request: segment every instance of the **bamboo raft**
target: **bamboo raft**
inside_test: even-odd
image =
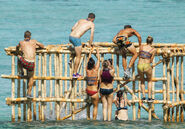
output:
[[[12,122],[29,121],[38,120],[45,121],[49,115],[54,115],[56,120],[64,120],[70,118],[75,121],[76,114],[86,109],[87,113],[87,119],[90,119],[90,111],[91,101],[87,96],[85,91],[86,87],[86,72],[85,70],[87,62],[87,58],[90,51],[89,47],[83,47],[80,65],[78,69],[79,73],[85,76],[76,80],[72,78],[72,73],[74,66],[74,50],[71,44],[64,45],[47,45],[44,50],[36,50],[34,84],[32,90],[34,99],[27,99],[26,95],[27,85],[27,76],[21,77],[16,74],[18,70],[16,56],[15,47],[5,48],[6,54],[11,56],[11,68],[12,72],[11,75],[1,75],[2,78],[11,79],[11,97],[6,98],[6,103],[10,106],[12,106],[12,114],[11,118]],[[159,43],[154,43],[153,45],[157,50],[153,64],[153,75],[152,98],[155,98],[154,102],[150,103],[146,101],[141,101],[141,92],[139,78],[137,75],[136,62],[132,68],[132,79],[124,80],[120,75],[123,69],[120,57],[121,53],[113,43],[103,42],[95,42],[94,44],[99,47],[101,63],[106,56],[106,54],[114,60],[115,74],[114,83],[115,87],[114,92],[120,89],[124,90],[124,96],[127,97],[127,92],[131,97],[130,101],[132,105],[132,120],[141,119],[141,108],[148,112],[148,120],[151,122],[152,118],[159,119],[155,112],[155,105],[160,103],[163,111],[163,119],[165,122],[170,121],[175,122],[184,121],[184,106],[185,102],[184,97],[185,92],[184,89],[184,67],[185,45],[181,44]],[[155,85],[159,80],[161,83],[160,89],[156,89]],[[155,77],[157,72],[161,73],[161,77]],[[134,43],[135,46],[138,52],[138,43]],[[127,83],[132,83],[132,86],[128,86]],[[71,65],[68,64],[69,60],[72,61]],[[157,99],[160,93],[161,99]],[[97,53],[94,49],[92,53]],[[145,90],[147,94],[149,90]],[[130,56],[129,52],[127,56]],[[137,116],[135,115],[137,110]]]

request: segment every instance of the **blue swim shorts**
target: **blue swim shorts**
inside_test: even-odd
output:
[[[74,46],[75,47],[81,46],[81,42],[80,38],[76,38],[76,37],[69,36],[69,40]]]

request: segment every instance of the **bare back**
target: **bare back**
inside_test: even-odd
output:
[[[78,38],[80,38],[84,33],[88,31],[88,30],[93,28],[93,32],[94,30],[94,23],[85,19],[83,19],[79,20],[72,28],[72,31],[70,35],[71,36]]]
[[[43,45],[35,40],[30,40],[28,41],[20,41],[19,46],[20,47],[22,52],[23,52],[23,57],[28,60],[30,61],[34,61],[36,52],[36,48],[38,44],[39,46],[43,48],[45,46]],[[39,45],[41,44],[41,46]]]
[[[134,29],[130,28],[128,28],[120,30],[117,34],[113,39],[113,42],[116,43],[116,38],[119,36],[124,36],[128,38],[134,35],[138,38],[139,45],[141,45],[141,37],[139,33]]]
[[[145,58],[147,59],[139,58],[139,63],[138,61],[139,64],[144,63],[151,63],[153,60],[153,58],[156,52],[156,49],[152,47],[149,45],[141,45],[139,51],[143,51],[148,52],[153,55],[150,57],[152,58]]]

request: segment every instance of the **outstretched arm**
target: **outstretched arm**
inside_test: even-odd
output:
[[[140,47],[141,45],[142,40],[140,35],[135,29],[134,34],[138,39],[139,45]]]
[[[154,49],[152,55],[150,62],[151,63],[152,63],[156,52],[156,49]]]
[[[94,23],[92,23],[91,30],[91,32],[89,44],[91,46],[93,41],[94,35],[94,27],[95,29]]]
[[[44,48],[44,45],[41,43],[37,41],[36,40],[36,45],[40,47],[40,48]]]
[[[96,68],[94,69],[98,70],[100,65],[100,60],[99,49],[97,47],[97,51],[96,49],[97,53],[96,55],[97,59]]]
[[[73,27],[72,27],[71,31],[73,31],[75,29],[78,24],[78,23],[77,21]]]

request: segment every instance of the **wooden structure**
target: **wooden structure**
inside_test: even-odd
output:
[[[87,62],[87,56],[91,49],[83,46],[82,52],[82,56],[78,70],[84,77],[77,80],[72,79],[72,73],[74,65],[74,52],[70,43],[65,45],[48,45],[44,50],[37,50],[37,55],[35,59],[36,65],[34,78],[35,82],[32,91],[34,99],[27,99],[26,95],[27,83],[27,76],[23,77],[17,76],[17,60],[15,51],[15,47],[5,48],[7,55],[11,56],[12,64],[11,62],[12,71],[11,75],[2,75],[1,78],[11,79],[11,97],[6,99],[6,103],[12,106],[12,122],[19,121],[46,120],[47,116],[54,114],[56,120],[63,120],[72,117],[72,120],[75,120],[75,115],[83,110],[87,108],[87,120],[89,118],[91,102],[87,96],[85,91],[86,87],[86,83],[85,78],[86,73],[85,69]],[[181,44],[174,44],[154,43],[153,46],[158,50],[153,64],[153,76],[152,98],[156,98],[153,103],[149,103],[146,101],[141,101],[141,92],[139,78],[137,75],[136,62],[132,69],[133,74],[131,80],[123,80],[120,73],[123,69],[122,67],[121,54],[117,47],[114,44],[105,42],[94,42],[99,47],[101,62],[103,61],[107,54],[113,58],[116,71],[114,81],[115,91],[123,88],[125,93],[129,93],[131,97],[130,101],[132,104],[133,120],[142,118],[141,113],[142,108],[148,112],[148,118],[150,122],[152,118],[160,119],[155,113],[155,104],[162,104],[161,108],[163,108],[163,121],[184,121],[184,106],[185,102],[184,97],[185,92],[184,89],[184,73],[183,61],[185,54],[185,45]],[[155,85],[159,81],[161,81],[161,85],[157,89]],[[134,44],[138,52],[138,44],[134,43]],[[155,77],[156,73],[160,73],[161,76]],[[127,86],[128,82],[132,84],[132,86]],[[67,64],[71,59],[71,65]],[[97,53],[94,49],[92,53]],[[136,118],[136,110],[137,111],[137,117]],[[156,65],[159,68],[155,68]],[[159,96],[161,96],[159,100]]]

